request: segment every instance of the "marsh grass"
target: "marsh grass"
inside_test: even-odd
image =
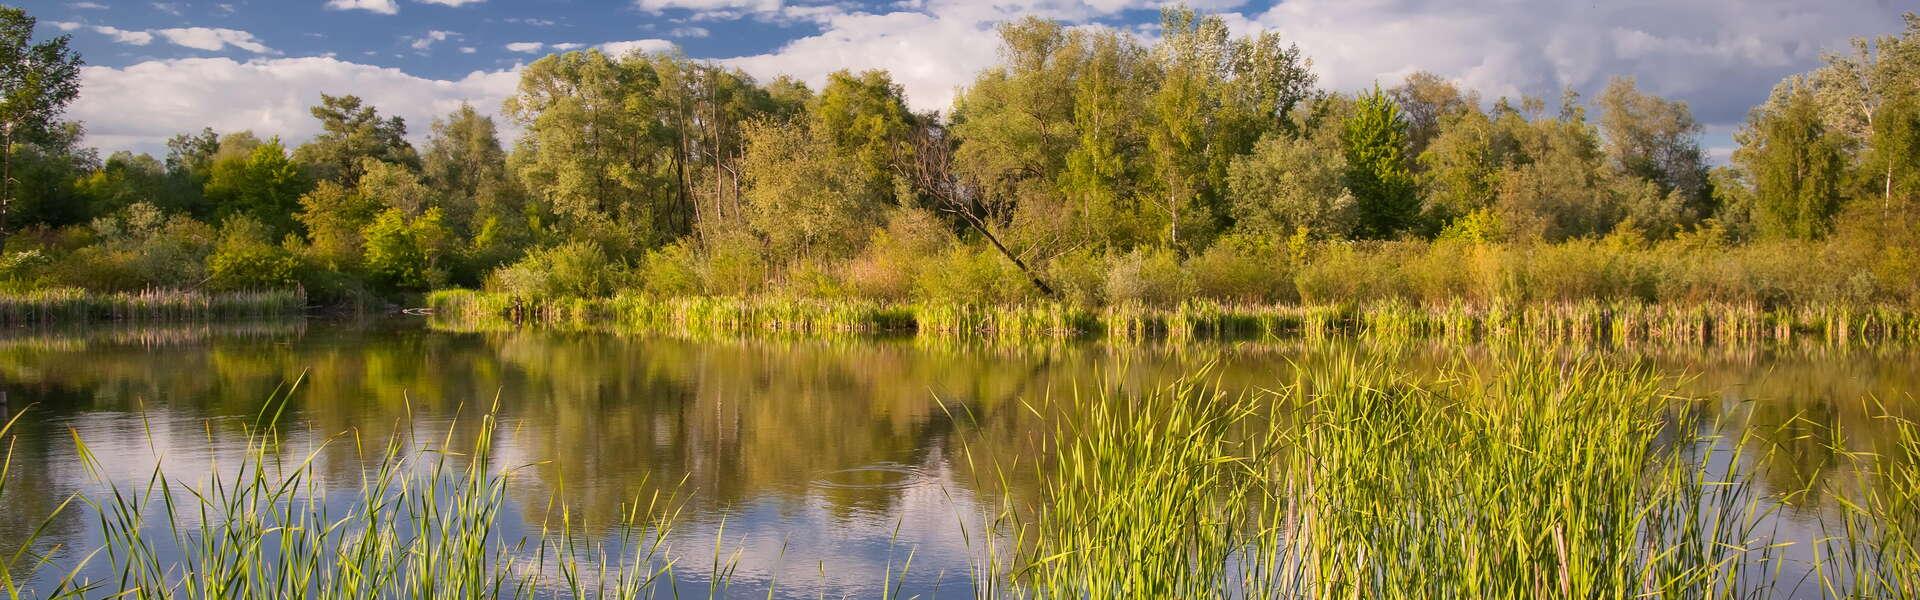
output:
[[[1689,346],[1771,343],[1811,339],[1834,345],[1920,341],[1920,313],[1888,306],[1802,305],[1770,309],[1754,304],[1727,302],[1652,304],[1630,301],[1591,301],[1423,305],[1393,298],[1361,304],[1285,305],[1239,305],[1193,300],[1162,308],[1128,303],[1095,309],[1060,303],[977,304],[963,303],[882,304],[856,300],[839,301],[773,298],[616,296],[605,298],[536,298],[450,289],[429,295],[434,327],[462,332],[532,326],[577,329],[608,329],[679,336],[901,334],[1017,343],[1038,340],[1101,339],[1118,342],[1185,342],[1207,340],[1321,339],[1338,335],[1459,341],[1543,340],[1592,344],[1659,344]]]
[[[1890,446],[1864,451],[1833,440],[1832,449],[1863,468],[1850,485],[1763,492],[1743,465],[1767,459],[1763,432],[1729,417],[1709,417],[1698,399],[1674,395],[1675,381],[1643,367],[1519,346],[1480,368],[1466,361],[1417,379],[1376,360],[1345,358],[1249,393],[1228,393],[1211,384],[1207,367],[1151,392],[1050,395],[1012,407],[1039,417],[1038,448],[1003,457],[960,444],[975,490],[1002,490],[965,541],[975,554],[971,584],[981,598],[1542,598],[1756,598],[1817,593],[1834,598],[1909,598],[1920,587],[1920,427],[1879,411],[1898,434]],[[456,447],[452,426],[439,445],[394,440],[365,450],[357,438],[335,437],[320,445],[351,443],[365,468],[356,487],[323,486],[319,450],[291,454],[277,426],[292,389],[277,394],[247,430],[245,460],[182,480],[155,468],[143,482],[114,482],[77,432],[73,444],[106,492],[73,496],[58,510],[78,510],[97,520],[104,541],[100,549],[39,550],[31,538],[0,566],[8,597],[315,598],[679,597],[669,544],[680,510],[676,499],[658,495],[628,504],[610,533],[585,530],[558,495],[537,530],[513,539],[499,524],[518,467],[491,464],[495,420],[485,416],[471,446]],[[1781,539],[1774,527],[1781,500],[1772,494],[1817,494],[1843,509],[1819,522],[1830,531],[1819,540]],[[738,556],[722,548],[723,521],[707,567],[709,596],[726,596]],[[876,596],[903,597],[913,553],[877,575]],[[1805,578],[1787,570],[1789,545],[1814,551]],[[1031,468],[1036,494],[1011,492]],[[13,574],[41,575],[31,590]],[[973,415],[960,406],[947,413],[960,422]]]
[[[166,321],[257,318],[300,315],[306,308],[306,295],[301,289],[286,290],[210,293],[196,291],[158,290],[101,294],[73,288],[57,288],[29,292],[0,294],[0,325],[10,325],[104,321]]]

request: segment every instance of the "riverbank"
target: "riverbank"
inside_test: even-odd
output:
[[[1836,343],[1920,340],[1920,312],[1889,306],[1811,305],[1770,309],[1743,303],[1648,304],[1633,302],[1571,302],[1481,305],[1462,303],[1432,306],[1390,301],[1361,304],[1293,305],[1234,305],[1191,300],[1171,308],[1124,306],[1090,308],[1054,303],[983,305],[938,303],[886,304],[862,301],[715,297],[663,298],[629,295],[595,298],[538,298],[462,290],[445,290],[428,295],[433,327],[454,330],[493,330],[519,327],[598,328],[671,335],[900,335],[1016,341],[1036,339],[1102,339],[1120,341],[1236,340],[1339,335],[1395,336],[1471,340],[1517,337],[1617,343],[1650,342],[1693,344],[1748,343],[1813,339]]]
[[[306,310],[307,298],[303,289],[215,293],[174,290],[150,290],[138,292],[98,293],[76,288],[54,288],[16,293],[0,293],[0,325],[15,325],[101,321],[166,321],[264,318],[301,315]]]

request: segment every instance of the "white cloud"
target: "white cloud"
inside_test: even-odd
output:
[[[68,8],[78,10],[104,10],[108,8],[107,6],[96,2],[86,1],[71,2],[66,5]]]
[[[119,43],[142,46],[150,44],[153,40],[153,34],[145,31],[138,31],[124,30],[109,26],[96,26],[92,28],[95,32],[111,37],[115,41]]]
[[[1348,92],[1378,81],[1387,86],[1414,70],[1434,71],[1492,96],[1529,94],[1554,99],[1564,85],[1592,94],[1612,75],[1634,75],[1644,89],[1689,101],[1704,123],[1736,123],[1781,77],[1817,66],[1821,52],[1842,49],[1849,37],[1889,32],[1899,23],[1899,8],[1876,2],[1803,3],[1792,0],[1636,0],[1606,3],[1533,2],[1521,7],[1508,0],[1390,0],[1367,2],[1336,0],[1289,0],[1236,24],[1242,30],[1271,29],[1296,42],[1313,61],[1325,87]]]
[[[669,33],[670,37],[681,38],[703,38],[707,37],[712,33],[707,28],[695,26],[684,26],[672,29]]]
[[[440,30],[431,30],[411,42],[409,46],[415,50],[423,51],[428,50],[434,43],[445,41],[451,38],[456,38],[460,37],[460,33]]]
[[[553,50],[562,52],[574,50],[585,47],[585,44],[569,42],[565,43],[557,43],[550,45]]]
[[[61,21],[52,23],[62,31],[73,31],[84,28],[109,37],[118,43],[140,46],[150,45],[157,36],[172,44],[193,49],[212,51],[222,50],[229,46],[260,54],[273,54],[277,53],[248,32],[234,29],[196,27],[153,30],[125,30],[110,26],[89,26],[83,23]]]
[[[424,3],[441,5],[453,7],[458,7],[473,4],[479,4],[486,0],[417,0]]]
[[[520,53],[537,53],[546,46],[540,42],[515,42],[506,44],[504,47],[508,51]]]
[[[319,128],[307,110],[318,101],[321,93],[358,95],[385,113],[404,117],[414,138],[423,139],[430,121],[468,102],[485,113],[494,113],[517,86],[517,71],[476,71],[460,79],[442,80],[417,77],[398,70],[319,57],[240,60],[225,58],[198,58],[146,61],[121,68],[85,67],[81,74],[83,90],[69,114],[87,124],[89,144],[107,151],[126,149],[162,152],[161,143],[173,134],[209,126],[224,132],[251,130],[263,136],[280,135],[293,145],[313,136]]]
[[[676,47],[673,42],[660,39],[644,39],[642,40],[618,41],[602,43],[597,46],[602,52],[610,56],[619,57],[635,52],[652,53],[671,51]],[[554,49],[561,49],[562,44],[554,44]]]
[[[246,31],[222,28],[191,27],[162,29],[153,32],[175,45],[207,51],[218,51],[230,46],[260,54],[277,53],[259,41],[250,33]]]
[[[183,13],[183,5],[178,2],[152,2],[151,5],[155,10],[175,16],[181,16]]]
[[[390,15],[397,14],[399,8],[394,0],[328,0],[324,7],[335,10],[364,10],[376,13]]]
[[[909,103],[915,110],[949,110],[957,89],[971,80],[977,72],[997,62],[997,18],[987,18],[991,13],[974,16],[937,15],[915,12],[899,12],[882,15],[842,15],[831,18],[820,34],[793,41],[773,53],[722,60],[764,80],[782,74],[790,74],[818,88],[829,74],[837,70],[886,69],[906,91]]]
[[[463,46],[459,48],[459,52],[463,54],[474,54],[478,52],[477,48],[470,46]]]

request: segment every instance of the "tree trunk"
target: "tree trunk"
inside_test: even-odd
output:
[[[968,214],[964,220],[990,242],[992,246],[1029,278],[1030,282],[1046,296],[1051,298],[1056,296],[1056,292],[1022,260],[1008,248],[986,227],[977,219]]]

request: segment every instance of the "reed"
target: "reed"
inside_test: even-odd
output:
[[[306,295],[301,289],[219,293],[173,290],[152,290],[103,294],[92,293],[75,288],[58,288],[0,295],[0,325],[13,325],[107,321],[136,321],[151,322],[262,318],[299,315],[306,310]]]
[[[1382,363],[1350,358],[1252,393],[1229,394],[1209,386],[1206,368],[1150,393],[1048,396],[1021,407],[1053,424],[1030,462],[969,471],[1004,484],[1022,464],[1038,469],[1042,486],[1030,503],[1008,494],[975,546],[980,552],[973,579],[979,597],[1072,598],[1582,597],[1747,598],[1805,594],[1808,585],[1777,570],[1785,543],[1810,544],[1820,549],[1809,580],[1827,597],[1913,598],[1920,581],[1920,427],[1902,420],[1893,447],[1842,455],[1873,467],[1855,485],[1808,491],[1844,507],[1824,540],[1782,540],[1763,525],[1772,516],[1747,472],[1723,469],[1757,460],[1753,427],[1704,417],[1696,400],[1673,395],[1673,381],[1640,367],[1512,348],[1494,372],[1455,364],[1436,377],[1413,378]],[[180,479],[157,468],[139,484],[108,483],[105,494],[72,497],[60,510],[84,510],[100,524],[102,548],[64,564],[26,550],[0,562],[0,585],[10,598],[505,598],[538,597],[630,598],[679,596],[668,540],[680,515],[676,500],[656,496],[632,502],[609,533],[585,532],[562,508],[537,533],[511,540],[498,525],[517,470],[491,463],[495,421],[484,417],[471,447],[417,446],[397,439],[371,450],[357,486],[329,487],[318,476],[319,451],[290,456],[276,425],[289,393],[278,393],[247,429],[245,460]],[[726,597],[733,559],[715,545],[708,596]],[[877,595],[898,596],[911,555],[879,576]],[[107,471],[76,433],[74,447],[91,473]],[[0,503],[6,500],[10,452],[0,466]],[[18,416],[0,427],[8,448]],[[959,459],[975,464],[973,449],[964,446]]]

